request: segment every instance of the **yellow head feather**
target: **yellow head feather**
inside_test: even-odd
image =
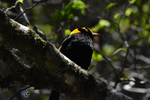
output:
[[[70,34],[82,33],[78,30],[78,28],[74,29]],[[86,27],[82,27],[82,29],[86,29],[84,30],[88,32],[88,29],[93,33],[91,29],[89,28],[87,29]]]

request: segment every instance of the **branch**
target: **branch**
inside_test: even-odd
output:
[[[104,82],[99,79],[97,79],[91,74],[74,63],[62,54],[50,43],[46,41],[45,41],[38,35],[29,27],[24,26],[9,18],[1,11],[0,12],[0,41],[1,45],[6,44],[18,49],[19,50],[23,53],[29,56],[33,59],[37,66],[29,68],[29,69],[33,69],[28,72],[32,72],[32,74],[26,74],[26,72],[24,72],[24,76],[26,80],[25,79],[24,84],[31,85],[35,87],[36,88],[44,88],[56,90],[60,92],[77,98],[81,100],[131,100],[133,99],[115,90]],[[9,63],[4,63],[11,67],[18,69],[18,67],[16,66],[11,66],[7,64]],[[20,82],[20,77],[19,79],[15,79]],[[19,68],[25,68],[20,66]],[[29,75],[32,78],[28,78]],[[5,58],[8,59],[10,58]],[[16,72],[11,72],[14,73]]]

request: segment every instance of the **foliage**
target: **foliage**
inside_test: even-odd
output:
[[[18,0],[18,2],[23,3],[24,0]]]

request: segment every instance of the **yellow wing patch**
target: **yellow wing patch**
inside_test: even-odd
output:
[[[61,45],[58,49],[60,51],[62,47]]]

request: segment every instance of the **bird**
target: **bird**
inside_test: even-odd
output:
[[[79,27],[81,28],[77,28],[72,31],[69,36],[65,38],[58,49],[59,51],[71,60],[82,68],[86,70],[87,70],[90,64],[93,51],[94,48],[93,43],[93,38],[96,36],[101,36],[101,34],[95,33],[93,33],[91,29],[87,27]],[[58,92],[54,90],[52,90],[51,95],[49,100],[59,100],[59,92]]]

